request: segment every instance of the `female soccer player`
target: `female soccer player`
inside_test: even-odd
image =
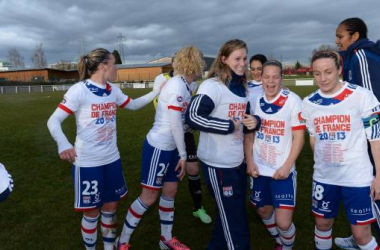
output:
[[[192,96],[190,88],[190,84],[201,76],[203,72],[205,64],[201,51],[194,47],[187,47],[180,50],[176,53],[175,58],[177,75],[170,79],[165,85],[161,91],[156,110],[155,121],[152,129],[150,130],[144,143],[142,157],[142,179],[141,177],[142,190],[141,195],[133,202],[128,211],[120,238],[117,246],[119,250],[129,249],[129,244],[130,238],[145,212],[156,202],[161,190],[163,191],[159,199],[159,212],[161,228],[161,235],[159,243],[159,248],[164,249],[185,250],[189,248],[174,237],[173,238],[172,233],[174,214],[174,200],[177,192],[178,182],[185,176],[185,166],[187,158],[184,135],[184,115]]]
[[[378,70],[380,67],[380,41],[374,43],[367,38],[367,27],[363,20],[359,18],[348,18],[340,23],[336,30],[336,45],[337,43],[341,55],[343,59],[343,80],[360,86],[368,89],[372,91],[379,101],[380,99],[380,71]]]
[[[211,223],[212,220],[205,210],[202,205],[202,194],[201,181],[199,173],[198,158],[196,152],[196,147],[195,143],[194,134],[192,130],[187,126],[185,126],[185,136],[184,134],[187,157],[186,166],[186,171],[188,175],[188,182],[189,192],[191,196],[193,203],[193,216],[200,219],[203,223],[207,224]],[[165,83],[175,75],[177,74],[176,69],[175,56],[173,56],[172,61],[173,71],[166,73],[161,74],[156,77],[154,83],[155,84],[161,85]],[[198,85],[195,81],[188,85],[192,95],[195,95]],[[153,102],[156,109],[159,96],[157,96]]]
[[[261,54],[256,54],[250,58],[249,63],[252,80],[247,83],[248,95],[250,98],[250,100],[254,100],[258,98],[264,91],[262,85],[262,75],[263,65],[267,60],[266,56]],[[251,110],[255,110],[255,106],[251,106],[256,104],[256,101],[250,101],[251,109]]]
[[[197,93],[190,105],[186,114],[186,123],[200,131],[200,136],[197,154],[201,162],[206,184],[215,198],[219,214],[216,218],[215,226],[212,238],[207,249],[250,249],[248,219],[245,206],[246,188],[247,177],[245,164],[243,164],[244,155],[243,148],[243,123],[250,127],[254,127],[256,123],[255,119],[246,115],[247,104],[245,87],[246,81],[245,75],[247,67],[247,47],[245,42],[237,39],[228,41],[221,47],[208,75],[208,79],[201,84]]]
[[[263,63],[262,76],[262,84],[265,92],[258,98],[253,98],[252,102],[256,102],[254,110],[250,112],[261,117],[261,128],[255,133],[249,133],[245,134],[245,153],[248,171],[254,178],[250,199],[271,235],[276,239],[276,249],[292,249],[295,238],[295,227],[292,221],[293,212],[296,201],[296,179],[297,173],[295,169],[295,162],[302,148],[304,141],[304,130],[307,128],[300,118],[301,106],[302,101],[296,94],[282,87],[282,66],[280,62],[273,60]]]
[[[83,239],[87,250],[95,249],[97,238],[97,227],[100,209],[101,219],[101,228],[104,244],[104,249],[109,250],[113,249],[116,232],[116,215],[117,203],[128,191],[124,178],[116,138],[116,113],[118,107],[134,110],[141,108],[150,102],[158,94],[160,89],[156,89],[146,95],[134,100],[123,94],[119,88],[111,83],[117,76],[117,70],[114,57],[108,50],[100,48],[92,51],[87,55],[80,57],[79,66],[80,81],[71,87],[64,96],[63,100],[50,118],[47,125],[52,136],[58,145],[58,151],[61,159],[74,164],[73,171],[75,194],[75,201],[74,206],[75,210],[84,212],[81,226]],[[74,148],[62,131],[61,124],[68,116],[73,114],[76,116],[77,134]]]
[[[0,163],[0,202],[1,202],[7,199],[12,191],[13,191],[13,181],[12,177],[7,171],[2,163]]]
[[[306,122],[309,133],[311,146],[314,152],[314,162],[312,209],[316,221],[315,234],[315,245],[317,249],[332,249],[332,227],[339,208],[340,202],[343,201],[347,217],[351,225],[351,230],[359,248],[367,250],[379,249],[376,240],[372,237],[370,224],[376,220],[373,215],[372,200],[380,199],[380,173],[373,177],[372,166],[367,151],[367,138],[370,142],[377,171],[380,165],[379,105],[378,101],[372,92],[359,86],[340,81],[341,65],[338,53],[331,51],[319,51],[312,58],[312,65],[314,77],[319,89],[303,100],[302,115]]]
[[[363,20],[359,18],[348,18],[341,22],[336,29],[336,43],[340,51],[340,54],[343,59],[343,80],[355,84],[368,89],[374,93],[378,100],[380,100],[380,41],[374,43],[367,38],[367,26]],[[352,236],[348,238],[336,238],[335,241],[336,245],[342,248],[346,248],[359,249]],[[371,151],[369,146],[368,151],[372,165],[375,165],[373,159]],[[378,234],[380,237],[380,230],[378,225],[380,221],[378,223],[374,224]],[[379,210],[380,202],[376,200],[376,209]]]

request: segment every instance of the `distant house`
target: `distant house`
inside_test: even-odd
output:
[[[290,66],[286,66],[283,70],[283,75],[286,76],[297,75],[301,75],[308,76],[312,74],[312,68],[310,67],[302,67],[298,69],[293,68],[295,67]]]
[[[72,66],[70,62],[69,64],[52,65],[53,68],[29,69],[16,69],[5,71],[0,71],[0,82],[8,81],[31,82],[59,82],[69,80],[77,81],[79,78],[78,70],[74,69],[68,69]],[[116,82],[144,82],[153,81],[158,74],[169,72],[173,69],[170,56],[170,62],[156,62],[152,61],[144,64],[133,64],[117,65],[118,69]],[[206,72],[208,71],[215,58],[205,57],[206,65]],[[156,59],[159,61],[164,58]]]
[[[12,69],[13,66],[11,62],[4,62],[0,61],[0,71],[7,71],[11,69]]]
[[[116,82],[134,82],[149,81],[153,81],[158,74],[169,72],[174,69],[173,68],[170,61],[169,63],[153,63],[122,65],[117,65],[118,69],[117,77]]]
[[[42,68],[38,69],[22,69],[3,71],[0,72],[0,81],[5,81],[28,82],[50,82],[66,80],[72,80],[74,81],[79,79],[79,75],[77,70],[69,70],[71,71],[53,69],[49,68]]]

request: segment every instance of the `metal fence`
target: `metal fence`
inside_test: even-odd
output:
[[[29,93],[34,93],[51,92],[62,91],[66,91],[73,85],[32,85],[28,86],[0,86],[0,94],[8,94]],[[153,88],[153,82],[124,82],[122,83],[113,83],[118,86],[122,89],[129,88]],[[308,78],[306,79],[283,79],[283,84],[286,86],[291,86],[298,85],[297,82],[301,82],[310,81],[310,84],[313,79]]]
[[[54,92],[59,91],[66,91],[73,85],[31,85],[29,86],[0,86],[0,94],[9,94],[30,93]],[[123,83],[116,83],[114,84],[118,86],[122,89],[127,88],[152,88],[153,86],[153,82],[147,82],[129,83],[125,82]]]

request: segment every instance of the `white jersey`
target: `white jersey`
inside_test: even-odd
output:
[[[0,163],[0,193],[4,192],[9,186],[10,184],[10,178],[8,173],[3,164]]]
[[[260,130],[256,131],[253,150],[253,159],[259,170],[260,175],[265,176],[272,177],[276,170],[283,166],[289,155],[291,150],[293,139],[293,135],[292,131],[306,129],[306,127],[303,121],[300,117],[302,102],[299,96],[288,90],[283,89],[273,100],[269,101],[266,98],[264,94],[258,97],[254,113],[262,119]],[[292,165],[291,171],[295,171],[295,164]]]
[[[254,113],[257,100],[264,92],[264,90],[261,82],[258,82],[254,80],[247,82],[248,98],[248,99],[250,103],[250,108],[251,114],[256,114]]]
[[[161,91],[156,110],[155,121],[152,128],[147,135],[147,139],[150,145],[162,150],[173,150],[176,148],[176,144],[174,138],[170,125],[169,109],[175,110],[181,112],[182,125],[184,122],[184,118],[187,107],[189,104],[192,96],[192,92],[189,85],[187,84],[185,79],[182,76],[178,75],[170,79],[165,85]]]
[[[116,114],[118,106],[123,107],[127,105],[131,99],[127,96],[117,87],[111,83],[107,83],[106,89],[100,85],[88,79],[75,84],[68,90],[58,107],[70,114],[75,114],[76,118],[77,134],[75,144],[75,148],[77,156],[76,160],[74,164],[80,167],[93,167],[108,164],[115,161],[120,158],[119,152],[117,147],[116,132]]]
[[[332,95],[325,95],[319,90],[306,97],[303,101],[302,116],[306,121],[307,127],[310,134],[315,139],[314,158],[314,180],[324,183],[342,186],[357,187],[369,186],[373,178],[373,169],[367,151],[367,144],[366,131],[362,119],[369,117],[374,113],[379,104],[375,96],[369,91],[356,85],[345,83],[343,87],[336,93]]]
[[[154,81],[154,85],[161,86],[161,84],[166,82],[170,79],[172,78],[169,73],[162,73],[156,77]],[[195,94],[198,87],[198,84],[196,82],[192,82],[189,86],[188,84],[190,90],[191,90],[193,96]],[[158,98],[159,96],[155,97]]]
[[[200,131],[200,134],[197,155],[199,159],[208,165],[220,168],[231,168],[239,166],[242,162],[244,158],[243,145],[243,125],[241,125],[238,131],[225,135]],[[215,107],[209,116],[226,120],[234,118],[241,118],[246,113],[247,99],[244,97],[239,97],[229,90],[227,86],[218,81],[216,78],[205,80],[200,86],[197,95],[207,95],[214,103]]]

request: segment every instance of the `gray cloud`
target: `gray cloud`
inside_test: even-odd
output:
[[[346,18],[356,16],[361,17],[368,25],[370,39],[377,40],[380,36],[378,13],[379,5],[378,0],[369,0],[358,2],[354,0],[311,0],[307,1],[291,0],[286,1],[240,0],[236,1],[214,0],[201,1],[197,0],[178,1],[174,0],[157,1],[153,0],[130,1],[114,0],[103,1],[95,0],[69,0],[61,1],[39,0],[16,0],[12,1],[0,0],[0,14],[2,21],[0,28],[0,60],[5,60],[9,49],[16,48],[25,59],[26,64],[30,64],[30,58],[37,44],[42,41],[49,64],[61,60],[73,60],[79,56],[81,49],[81,41],[83,41],[87,52],[98,47],[104,47],[110,50],[117,49],[117,36],[121,33],[125,38],[125,56],[128,62],[143,62],[172,54],[181,47],[192,44],[198,47],[207,55],[214,56],[222,44],[229,39],[238,38],[245,40],[249,47],[250,55],[254,53],[262,53],[273,56],[286,62],[302,61],[307,62],[312,50],[322,44],[335,44],[335,30],[339,22]]]

